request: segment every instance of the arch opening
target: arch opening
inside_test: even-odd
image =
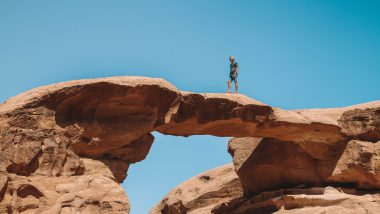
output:
[[[217,137],[209,135],[195,135],[188,137],[165,135],[158,132],[154,132],[155,141],[151,148],[148,156],[142,162],[131,164],[128,171],[128,175],[122,184],[122,186],[127,193],[131,203],[130,214],[147,213],[164,198],[164,196],[181,183],[196,175],[208,170],[230,163],[231,163],[231,157],[228,153],[227,149],[228,137]]]

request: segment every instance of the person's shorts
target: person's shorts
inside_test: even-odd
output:
[[[231,74],[229,76],[229,80],[232,82],[237,82],[237,76],[239,75],[235,74],[237,75]]]

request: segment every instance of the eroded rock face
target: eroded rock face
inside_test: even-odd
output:
[[[91,80],[74,81],[37,88],[19,95],[0,105],[0,172],[6,181],[2,187],[0,202],[2,212],[39,213],[43,211],[47,213],[129,213],[129,203],[124,191],[118,183],[122,182],[126,176],[129,164],[143,160],[148,153],[154,138],[150,133],[157,125],[163,124],[168,110],[179,94],[175,88],[164,80],[134,77],[126,77]],[[32,196],[18,197],[14,193],[27,184],[27,193],[34,192]],[[31,202],[23,205],[24,198],[31,198]],[[89,165],[89,160],[96,161]]]
[[[218,214],[243,214],[258,213],[262,214],[277,213],[297,213],[301,214],[314,213],[365,214],[376,214],[380,209],[380,192],[359,192],[353,189],[336,189],[332,187],[326,187],[324,188],[290,189],[281,189],[276,191],[264,192],[256,196],[250,197],[243,197],[234,199],[227,203],[219,205],[212,210],[211,213]]]
[[[352,136],[357,139],[364,141],[377,142],[380,138],[380,107],[371,107],[364,109],[359,109],[353,108],[350,110],[344,112],[338,122],[343,129],[343,132],[347,135]]]
[[[89,159],[81,159],[86,169],[86,173],[80,176],[49,176],[37,175],[25,177],[9,173],[0,172],[0,213],[39,213],[43,214],[66,213],[129,213],[130,208],[129,201],[123,189],[114,180],[112,173],[102,162]]]
[[[110,198],[117,197],[122,198],[122,191],[108,193],[110,187],[114,188],[125,179],[129,165],[145,158],[154,140],[150,132],[157,131],[166,134],[185,136],[197,134],[206,134],[218,136],[251,137],[259,137],[260,141],[230,147],[239,178],[247,195],[259,193],[263,191],[301,184],[310,185],[318,185],[326,183],[352,183],[355,188],[372,189],[378,186],[377,175],[378,169],[376,155],[370,158],[371,148],[366,146],[379,141],[380,125],[380,101],[350,107],[333,109],[316,109],[288,111],[272,107],[242,95],[228,94],[199,94],[179,91],[169,83],[161,79],[138,77],[114,77],[97,79],[65,82],[37,88],[14,97],[0,105],[0,169],[1,179],[0,202],[2,211],[11,209],[15,212],[28,212],[55,209],[59,213],[78,211],[84,213],[87,208],[93,212],[128,212],[129,206],[126,196],[118,201]],[[81,193],[85,190],[72,188],[62,192],[56,181],[62,184],[86,181],[90,189],[106,188],[90,199]],[[344,153],[347,143],[362,141],[362,152],[357,154]],[[26,192],[33,192],[33,199],[24,206],[15,195],[19,188],[22,196]],[[345,181],[343,177],[358,173],[366,178]],[[51,182],[47,193],[40,187],[39,182]],[[109,171],[99,174],[95,170],[102,163]],[[256,173],[261,173],[271,175],[269,179],[256,178]],[[74,195],[73,200],[59,201],[59,197],[72,198],[66,194]],[[350,164],[339,158],[342,154],[349,160],[353,160]],[[341,171],[336,170],[335,164],[344,166]],[[363,173],[355,168],[359,166],[365,169]],[[88,160],[98,161],[95,164],[88,164]],[[292,165],[291,170],[283,169]],[[94,181],[99,186],[91,186]],[[110,205],[104,208],[103,202]],[[268,156],[273,161],[268,163]]]
[[[371,143],[362,141],[352,140],[347,145],[334,170],[331,176],[327,177],[327,181],[336,184],[343,184],[347,186],[354,186],[360,189],[365,189],[369,190],[380,189],[380,141],[376,143]]]
[[[242,197],[231,197],[228,202],[220,203],[204,213],[228,214],[273,213],[377,213],[380,208],[379,179],[380,153],[378,133],[379,129],[379,104],[375,102],[339,109],[321,109],[299,110],[286,113],[282,110],[275,109],[276,121],[286,120],[286,123],[298,121],[300,116],[316,124],[326,124],[335,125],[339,127],[342,138],[325,138],[323,131],[320,129],[322,137],[318,138],[311,132],[298,130],[296,124],[288,126],[289,132],[284,128],[284,133],[277,134],[278,125],[274,126],[272,137],[257,138],[251,137],[235,138],[229,141],[229,151],[233,158],[233,164],[245,191]],[[168,194],[164,200],[174,200],[175,196]],[[327,188],[321,186],[333,185],[339,188],[327,187]],[[267,121],[257,126],[263,126]],[[363,190],[372,190],[364,193]],[[191,197],[190,193],[185,197]],[[182,204],[177,201],[176,205]],[[360,141],[365,139],[369,141]],[[292,134],[295,129],[296,133]]]
[[[165,134],[187,136],[197,134],[207,134],[224,137],[228,136],[243,137],[249,136],[254,137],[270,137],[283,140],[306,140],[320,142],[329,142],[333,143],[340,140],[345,139],[345,135],[341,133],[341,129],[336,120],[332,120],[329,115],[323,115],[315,121],[303,115],[298,111],[287,111],[280,109],[271,107],[258,101],[254,100],[243,95],[229,94],[202,94],[186,93],[182,92],[179,102],[172,108],[174,110],[169,118],[168,123],[157,128],[157,131]],[[380,102],[376,105],[380,108]],[[341,110],[337,114],[342,113]]]
[[[313,142],[300,142],[282,141],[270,138],[259,139],[253,138],[234,138],[229,143],[229,150],[233,157],[237,173],[248,195],[257,194],[263,191],[273,190],[281,188],[303,185],[311,186],[320,185],[332,174],[344,148],[345,143],[338,143],[335,145],[331,145],[323,143]],[[243,153],[245,151],[249,152]]]
[[[246,195],[254,195],[264,191],[273,190],[288,187],[292,187],[300,185],[307,186],[321,186],[332,183],[336,186],[348,186],[360,189],[376,190],[380,188],[379,183],[380,179],[380,150],[377,143],[365,142],[354,140],[347,142],[338,142],[334,145],[314,142],[290,142],[267,138],[260,139],[247,137],[248,138],[236,138],[229,141],[229,151],[233,157],[236,171],[244,187]]]
[[[179,185],[169,193],[165,197],[150,213],[151,214],[195,214],[203,214],[210,213],[212,209],[218,205],[222,204],[231,200],[243,196],[243,191],[240,182],[235,172],[232,164],[228,164],[203,173],[192,178]]]
[[[239,180],[236,178],[236,174],[232,174],[232,169],[231,165],[226,165],[206,172],[192,178],[181,184],[171,191],[150,213],[153,214],[159,213],[182,214],[191,213],[204,214],[208,213],[221,214],[251,214],[258,213],[262,214],[277,213],[341,213],[376,214],[380,208],[380,191],[359,191],[353,188],[331,187],[313,187],[309,188],[305,187],[291,188],[287,189],[281,188],[270,191],[265,191],[255,195],[243,195]],[[228,166],[229,170],[228,174],[220,173],[222,169],[226,169]],[[210,183],[204,183],[200,182],[206,176]],[[233,178],[238,182],[231,183],[227,178]],[[214,175],[218,180],[213,180]],[[224,190],[229,190],[229,193]]]
[[[50,176],[71,175],[83,175],[83,165],[79,157],[90,157],[101,161],[109,166],[118,182],[122,182],[125,178],[129,164],[143,160],[148,153],[154,138],[150,133],[155,127],[165,122],[165,117],[172,103],[178,96],[179,92],[167,82],[159,79],[152,79],[140,77],[121,77],[90,80],[72,81],[38,88],[12,98],[0,106],[0,123],[1,131],[0,136],[2,153],[0,166],[4,171],[21,175],[41,174]]]

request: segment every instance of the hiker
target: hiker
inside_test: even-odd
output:
[[[227,83],[228,85],[228,93],[231,93],[231,83],[233,80],[235,87],[235,93],[238,93],[238,83],[237,79],[238,73],[238,64],[235,60],[235,58],[234,56],[230,56],[229,61],[230,59],[230,70],[229,79]]]

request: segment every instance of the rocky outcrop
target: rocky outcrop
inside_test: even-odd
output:
[[[331,145],[323,143],[313,142],[302,142],[282,141],[270,138],[259,139],[251,138],[240,138],[229,141],[229,150],[233,157],[237,173],[245,189],[247,195],[257,194],[263,191],[272,190],[300,185],[318,186],[331,175],[341,154],[344,149],[344,143],[339,143],[335,145]]]
[[[314,109],[293,111],[312,121],[334,124],[338,124],[342,134],[345,138],[334,141],[314,140],[305,140],[301,138],[297,140],[285,141],[278,138],[252,138],[248,137],[232,139],[229,143],[229,151],[233,157],[236,171],[244,187],[246,195],[253,195],[265,191],[300,185],[313,186],[320,186],[332,183],[339,186],[348,186],[360,189],[380,189],[379,182],[379,171],[378,167],[380,158],[379,154],[380,150],[378,142],[380,114],[379,101],[360,105],[338,109]],[[367,140],[372,142],[361,141],[359,140]]]
[[[38,88],[12,98],[0,106],[1,147],[4,151],[2,155],[2,167],[8,172],[23,175],[29,175],[35,173],[46,175],[78,175],[83,174],[83,167],[79,157],[87,157],[99,160],[108,165],[119,182],[124,181],[129,164],[143,160],[146,156],[154,139],[150,132],[157,126],[164,123],[166,114],[172,103],[179,95],[178,91],[165,80],[135,77],[121,77],[90,80],[73,81]],[[54,161],[48,160],[53,157]]]
[[[211,213],[218,214],[245,214],[258,213],[262,214],[271,213],[300,213],[298,214],[315,213],[368,214],[377,214],[380,208],[380,192],[359,192],[353,189],[336,189],[332,187],[315,187],[317,188],[295,189],[281,189],[274,191],[264,192],[256,196],[247,198],[245,197],[237,198],[232,200],[227,203],[221,204],[211,210]]]
[[[192,178],[179,185],[168,194],[149,214],[180,214],[191,213],[195,214],[210,213],[215,206],[225,203],[231,200],[243,196],[243,191],[240,182],[235,172],[232,164],[228,164],[203,173]]]
[[[197,134],[205,134],[218,136],[255,137],[261,139],[230,146],[237,172],[246,196],[301,184],[309,186],[330,184],[337,185],[348,185],[353,188],[364,189],[378,188],[378,184],[377,147],[370,147],[380,140],[380,101],[343,108],[299,110],[288,111],[272,107],[242,95],[228,94],[199,94],[179,91],[169,83],[161,79],[138,77],[114,77],[106,78],[65,82],[37,88],[14,97],[0,105],[0,172],[2,176],[0,200],[1,209],[22,212],[48,210],[55,206],[59,212],[83,211],[88,206],[95,212],[127,212],[129,206],[126,196],[118,197],[123,192],[117,184],[125,179],[129,165],[145,158],[154,140],[150,132],[157,131],[166,134],[185,136]],[[92,183],[100,184],[104,191],[97,191],[101,187],[96,187],[96,196],[89,198],[83,194],[83,188],[69,188],[63,191],[55,183],[69,183],[80,182],[93,189]],[[33,192],[33,205],[23,206],[14,193],[24,184],[29,185],[26,192]],[[353,144],[360,144],[360,153],[345,152],[345,148],[349,148]],[[53,184],[46,191],[37,183],[41,181]],[[66,197],[68,193],[75,198],[61,203],[57,198]],[[101,166],[107,168],[107,172],[98,173],[95,169]],[[115,186],[117,193],[113,191],[107,192],[110,186]],[[108,204],[106,211],[102,207],[103,202]],[[345,179],[359,174],[356,179]],[[88,164],[88,160],[92,160],[94,164]],[[263,175],[257,177],[257,172]],[[114,199],[115,193],[119,199]]]
[[[334,145],[314,142],[290,142],[267,138],[260,139],[247,137],[249,138],[238,138],[232,139],[229,143],[229,151],[233,157],[236,171],[244,187],[246,195],[258,194],[263,191],[273,190],[286,187],[293,187],[298,185],[313,186],[321,186],[333,183],[336,186],[346,186],[353,187],[364,190],[375,190],[380,189],[379,180],[380,182],[380,152],[379,143],[373,143],[354,140],[347,142],[338,142]]]
[[[229,151],[233,157],[233,162],[235,169],[239,176],[239,180],[244,186],[245,194],[236,194],[210,205],[205,209],[193,210],[197,213],[232,214],[265,213],[364,213],[376,214],[380,208],[379,165],[380,158],[378,144],[353,140],[334,148],[321,144],[310,145],[293,142],[283,142],[271,139],[245,137],[247,138],[235,138],[229,141]],[[190,210],[186,210],[181,200],[191,201],[196,200],[200,197],[188,191],[180,195],[174,194],[181,188],[189,188],[197,177],[185,182],[174,189],[156,207],[152,213],[169,213],[173,214],[192,213]],[[203,194],[215,193],[214,189],[207,186],[201,186]],[[219,188],[229,188],[229,183],[223,182]],[[204,174],[217,173],[219,168],[209,171]],[[343,150],[343,155],[340,151],[337,156],[337,149]],[[240,185],[234,188],[240,189]]]
[[[49,176],[43,175],[23,176],[10,173],[0,172],[0,213],[39,213],[43,214],[66,213],[129,213],[130,208],[129,201],[123,189],[114,180],[114,178],[108,167],[99,161],[88,159],[82,159],[83,166],[86,168],[86,172],[80,176]]]
[[[280,109],[271,107],[258,101],[249,98],[243,95],[229,94],[197,94],[186,92],[182,92],[181,97],[176,105],[173,106],[167,123],[157,128],[158,131],[165,134],[187,136],[197,134],[206,134],[225,137],[225,136],[244,137],[248,136],[255,137],[270,137],[282,140],[306,140],[320,142],[332,143],[347,138],[346,134],[342,130],[336,119],[345,111],[342,109],[337,111],[336,115],[330,116],[328,111],[317,117],[311,111],[310,116],[314,116],[314,118],[310,118],[305,114],[300,111],[287,111]],[[380,132],[377,127],[374,132]],[[380,107],[380,102],[375,104]],[[355,138],[355,135],[351,137]]]
[[[348,186],[353,186],[359,189],[365,189],[369,190],[380,189],[380,141],[376,143],[372,143],[361,141],[352,140],[348,143],[334,170],[330,176],[325,181],[338,185],[340,184]]]
[[[175,88],[163,80],[136,77],[73,81],[41,87],[19,95],[0,105],[0,169],[4,182],[0,199],[1,209],[5,212],[21,212],[73,213],[74,211],[88,213],[128,213],[130,205],[124,191],[118,183],[122,182],[126,176],[129,164],[144,159],[148,153],[154,138],[150,133],[157,125],[164,123],[167,111],[173,101],[179,94]],[[34,198],[29,206],[19,205],[21,199],[14,194],[24,185],[28,185],[35,193],[30,193]],[[24,194],[26,198],[30,197]]]
[[[233,157],[234,166],[244,190],[244,196],[233,199],[229,202],[221,203],[205,213],[261,213],[284,212],[304,213],[313,212],[322,212],[333,213],[337,208],[344,213],[376,213],[380,205],[378,192],[369,192],[368,198],[357,194],[357,190],[369,190],[376,191],[380,190],[379,181],[379,151],[380,103],[375,102],[337,109],[318,109],[287,111],[274,108],[268,111],[256,110],[258,112],[267,112],[258,117],[264,120],[251,120],[245,125],[238,125],[247,117],[228,108],[222,106],[225,117],[216,114],[209,105],[204,104],[211,97],[189,94],[185,94],[186,99],[181,103],[177,115],[173,114],[172,121],[159,130],[165,133],[174,134],[183,132],[199,134],[205,132],[211,132],[218,136],[239,130],[246,136],[258,136],[262,138],[246,137],[232,139],[229,144],[229,151]],[[219,127],[224,125],[215,125],[234,119],[232,115],[240,115],[241,121],[229,123],[230,129],[220,132]],[[344,187],[347,194],[340,191],[325,191],[323,186],[332,185],[339,188]],[[197,113],[185,114],[187,109],[198,109]],[[216,119],[206,119],[207,123],[198,120],[203,117]],[[321,187],[316,195],[314,186]],[[174,197],[169,194],[164,200],[169,200]],[[267,196],[265,200],[261,198],[264,191]],[[190,97],[195,97],[201,100],[196,102]],[[193,103],[203,103],[202,108]],[[251,133],[244,133],[247,128]],[[182,213],[173,210],[172,213]]]
[[[227,203],[213,209],[212,213],[263,213],[284,212],[288,210],[293,213],[302,213],[317,212],[333,213],[337,208],[343,213],[377,213],[380,207],[380,169],[380,141],[376,143],[354,140],[346,142],[342,141],[332,144],[313,142],[300,142],[282,141],[270,138],[255,138],[248,137],[231,139],[229,143],[229,151],[233,157],[233,164],[245,191],[244,197],[234,199]],[[339,188],[346,187],[341,192],[335,191],[315,195],[313,185],[318,187],[332,185]],[[361,195],[366,190],[371,190],[365,197]],[[297,188],[291,190],[282,188]],[[359,194],[357,190],[362,190]],[[265,195],[265,200],[261,197]],[[348,194],[341,193],[343,191]]]

